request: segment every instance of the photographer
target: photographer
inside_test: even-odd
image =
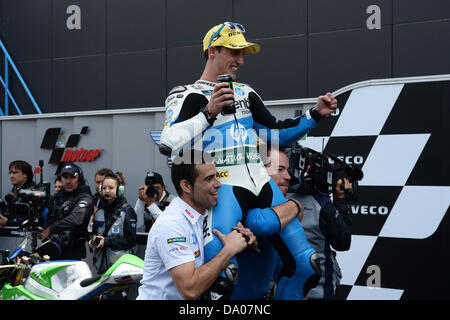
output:
[[[86,257],[85,241],[87,240],[87,225],[93,210],[93,199],[89,187],[85,185],[85,179],[82,171],[80,167],[74,164],[67,164],[62,169],[60,173],[62,180],[62,190],[53,195],[49,202],[49,207],[47,227],[41,234],[41,238],[45,239],[50,237],[60,245],[62,253],[60,259],[80,260]]]
[[[136,202],[134,209],[138,218],[138,230],[142,228],[145,224],[145,232],[149,231],[153,223],[165,209],[175,197],[168,192],[164,184],[162,176],[156,172],[148,172],[146,177],[144,186],[139,187],[138,192],[138,199]]]
[[[356,200],[356,190],[357,182],[362,176],[362,171],[360,178],[353,179],[343,170],[336,171],[330,164],[329,157],[319,153],[304,156],[305,164],[300,173],[300,182],[294,193],[289,194],[289,198],[295,199],[301,202],[303,206],[303,216],[298,217],[302,225],[308,240],[319,256],[322,270],[322,275],[317,287],[313,288],[306,296],[310,299],[335,299],[336,289],[339,285],[342,275],[336,257],[336,251],[345,251],[350,249],[351,241],[351,216],[349,210],[349,200]],[[331,183],[328,176],[331,172],[335,176]],[[355,172],[360,169],[352,168]],[[334,200],[330,198],[332,192]]]
[[[35,187],[35,183],[33,181],[33,170],[31,165],[25,161],[21,160],[14,160],[9,165],[9,176],[12,187],[11,191],[5,195],[5,200],[8,206],[20,202],[22,202],[22,198],[19,194],[19,190],[24,189],[29,189]],[[0,226],[19,226],[22,222],[20,218],[13,215],[14,214],[9,215],[7,211],[3,210],[4,212],[0,213]]]

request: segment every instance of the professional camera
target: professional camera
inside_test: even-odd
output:
[[[95,235],[93,235],[90,239],[91,244],[94,246],[98,246],[100,243],[101,239]]]
[[[12,225],[23,227],[30,226],[34,227],[42,224],[42,214],[48,206],[48,201],[50,197],[50,182],[43,182],[43,175],[42,171],[43,161],[39,161],[41,175],[40,179],[40,183],[29,189],[20,189],[16,192],[12,191],[5,195],[6,204],[6,211],[4,215],[13,221]],[[0,205],[3,211],[4,207]]]
[[[154,185],[155,184],[163,184],[162,176],[159,174],[155,172],[147,172],[147,176],[145,178],[145,184],[147,187],[146,191],[146,195],[151,198],[158,194],[158,192]]]
[[[363,177],[363,171],[354,165],[347,164],[336,156],[325,151],[321,153],[309,148],[303,147],[297,142],[290,150],[289,159],[291,182],[289,189],[290,192],[294,192],[306,194],[319,193],[327,195],[331,195],[339,179],[347,178],[352,184],[352,189],[345,189],[342,183],[341,190],[345,192],[347,198],[353,201],[357,199],[357,191],[358,183]]]

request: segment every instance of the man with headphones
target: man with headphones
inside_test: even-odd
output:
[[[57,242],[61,247],[61,256],[57,259],[65,259],[80,260],[86,257],[86,252],[85,243],[87,239],[87,227],[89,219],[92,214],[94,204],[90,189],[85,183],[82,169],[76,165],[71,163],[65,165],[61,170],[60,174],[62,182],[62,190],[54,194],[49,201],[49,209],[46,227],[41,234],[41,239],[51,238]]]
[[[104,272],[122,255],[126,253],[134,254],[134,248],[136,244],[136,214],[134,210],[126,201],[124,196],[125,192],[124,179],[121,173],[117,173],[107,174],[99,187],[100,203],[99,210],[96,212],[93,223],[93,235],[88,244],[90,248],[94,249],[93,256],[93,260],[94,266],[99,274]]]

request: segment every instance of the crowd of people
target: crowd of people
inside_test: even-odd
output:
[[[206,64],[200,79],[193,84],[174,88],[166,99],[166,118],[161,138],[160,153],[173,157],[171,180],[178,196],[170,194],[160,173],[148,171],[145,185],[137,189],[138,199],[134,207],[127,203],[124,174],[106,168],[97,171],[94,178],[96,194],[92,195],[80,166],[70,163],[64,165],[55,180],[55,191],[48,203],[48,211],[41,238],[46,239],[58,234],[63,259],[86,259],[86,240],[93,253],[93,263],[98,273],[104,273],[123,253],[135,253],[137,231],[149,232],[144,260],[144,271],[137,299],[206,299],[333,299],[341,277],[334,250],[349,250],[351,237],[350,230],[351,221],[344,190],[352,187],[347,179],[339,180],[332,197],[319,193],[303,195],[288,194],[290,179],[289,162],[282,146],[289,146],[337,109],[337,100],[329,93],[319,97],[316,106],[306,112],[304,116],[278,121],[270,113],[257,93],[249,85],[233,82],[237,95],[229,83],[216,82],[219,75],[227,74],[234,80],[244,61],[244,53],[258,53],[260,45],[245,41],[245,29],[241,24],[226,22],[210,29],[202,41]],[[9,167],[12,192],[32,186],[32,170],[24,161],[14,161]],[[224,145],[211,152],[208,137],[223,137]],[[266,157],[259,154],[261,136],[269,148]],[[191,146],[200,131],[202,138],[199,151]],[[13,219],[0,215],[0,225],[12,225]],[[231,152],[236,157],[224,158]],[[241,152],[243,161],[238,161]],[[202,159],[197,162],[187,160]]]

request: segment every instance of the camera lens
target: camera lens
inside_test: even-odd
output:
[[[153,185],[149,185],[146,190],[145,192],[148,197],[153,197],[157,194],[157,190],[156,189]]]

